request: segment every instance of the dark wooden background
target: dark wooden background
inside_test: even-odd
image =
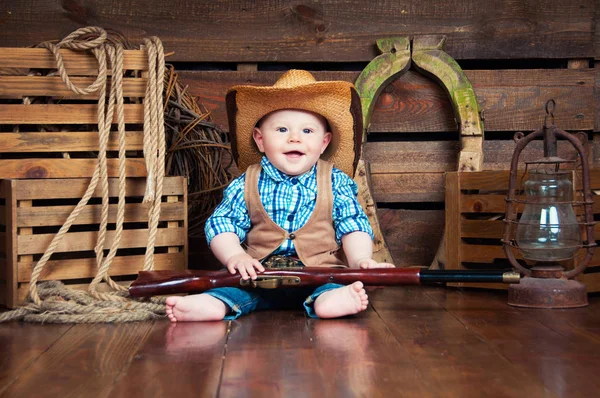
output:
[[[339,79],[353,81],[370,60],[377,55],[376,38],[433,34],[447,34],[447,51],[465,71],[474,88],[485,119],[484,169],[506,169],[514,146],[512,138],[515,131],[532,131],[541,127],[544,117],[544,104],[550,99],[556,100],[555,123],[566,131],[585,131],[590,139],[589,155],[594,164],[600,164],[600,153],[596,148],[600,137],[600,4],[593,0],[557,2],[546,0],[515,1],[437,0],[377,1],[341,0],[313,1],[256,1],[213,0],[209,1],[115,0],[94,1],[76,0],[4,0],[0,5],[0,47],[23,47],[63,37],[79,27],[94,25],[117,30],[137,46],[143,37],[158,35],[182,80],[211,112],[213,118],[223,129],[227,128],[223,102],[226,89],[235,84],[272,84],[284,70],[301,67],[315,72],[318,79]],[[443,231],[444,219],[444,172],[455,170],[458,134],[450,103],[442,89],[429,79],[412,70],[387,87],[377,101],[365,157],[371,162],[373,186],[383,229],[397,266],[428,265],[434,257]]]

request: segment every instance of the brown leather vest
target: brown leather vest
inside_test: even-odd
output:
[[[332,218],[333,198],[331,178],[333,164],[320,159],[317,164],[317,196],[315,208],[307,223],[295,232],[289,233],[274,222],[268,215],[261,202],[258,190],[258,180],[261,170],[261,164],[251,165],[246,171],[245,184],[245,199],[251,221],[251,228],[247,234],[245,244],[247,252],[254,258],[262,260],[274,251],[287,239],[293,239],[295,249],[300,260],[307,266],[327,266],[334,267],[347,266],[343,251],[336,241]]]

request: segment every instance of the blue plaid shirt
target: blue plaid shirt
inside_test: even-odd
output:
[[[277,224],[290,233],[300,229],[309,219],[316,205],[317,190],[316,165],[307,172],[299,176],[289,176],[275,168],[264,156],[261,161],[262,170],[259,177],[258,186],[261,201],[269,217]],[[357,199],[358,189],[356,183],[339,169],[334,168],[332,173],[333,205],[332,218],[338,244],[343,236],[351,232],[359,231],[366,232],[373,238],[373,233],[368,219]],[[246,234],[251,227],[249,215],[244,197],[245,173],[230,183],[224,192],[224,198],[206,222],[205,227],[206,238],[209,244],[216,235],[226,232],[234,232],[242,242],[246,239]],[[277,254],[296,255],[293,241],[288,239],[273,253]]]

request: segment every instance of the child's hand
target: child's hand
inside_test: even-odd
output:
[[[253,258],[246,253],[241,253],[231,257],[227,260],[226,267],[231,274],[235,274],[237,269],[244,280],[246,280],[250,277],[253,280],[257,278],[256,270],[263,272],[265,269],[263,265],[257,260]]]
[[[375,261],[376,260],[369,258],[365,258],[367,259],[362,259],[358,262],[359,268],[364,269],[385,268],[394,268],[395,266],[394,264],[388,263],[379,263]]]

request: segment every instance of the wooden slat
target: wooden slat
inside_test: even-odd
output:
[[[20,99],[24,97],[41,96],[49,96],[58,99],[97,99],[99,96],[99,91],[86,95],[77,94],[70,90],[58,76],[0,76],[0,98],[13,99]],[[145,97],[145,88],[148,81],[144,78],[124,78],[122,88],[124,97]],[[71,77],[71,83],[80,88],[84,88],[94,83],[96,77]]]
[[[91,177],[97,164],[97,159],[75,159],[71,158],[51,159],[44,159],[36,158],[34,159],[0,159],[0,178],[9,179],[32,179],[41,178],[52,179],[69,178],[67,177],[78,178]],[[141,177],[146,175],[145,160],[140,158],[126,159],[126,175],[132,177]],[[118,159],[107,159],[108,177],[118,177]]]
[[[57,342],[73,325],[69,324],[51,324],[47,323],[43,326],[30,324],[26,325],[21,322],[7,322],[2,324],[1,330],[0,349],[3,353],[0,357],[0,394],[20,377],[45,352]]]
[[[113,388],[107,396],[118,397],[140,396],[149,397],[173,396],[180,397],[192,396],[205,397],[217,397],[225,358],[227,340],[238,323],[224,322],[156,322],[145,341],[133,357],[130,366],[114,381]],[[237,392],[248,392],[247,388],[240,388]]]
[[[504,344],[516,343],[521,340],[502,339],[501,333],[496,340],[491,336],[486,340],[453,313],[464,308],[467,315],[471,314],[475,317],[480,314],[483,319],[486,314],[491,319],[485,326],[495,330],[495,320],[503,325],[507,324],[505,313],[510,313],[509,320],[517,318],[505,304],[505,297],[503,306],[496,304],[489,291],[481,294],[486,297],[484,305],[480,298],[475,306],[475,299],[464,304],[459,300],[464,297],[465,301],[472,297],[471,293],[447,289],[419,289],[411,287],[380,289],[368,295],[382,320],[397,341],[401,342],[407,356],[414,360],[414,369],[427,384],[427,393],[413,392],[405,396],[455,397],[471,395],[470,391],[478,391],[473,395],[484,396],[499,396],[512,397],[521,395],[535,397],[542,396],[549,393],[540,377],[536,378],[529,377],[525,383],[518,379],[523,371],[504,358],[493,345],[499,339]],[[522,326],[519,332],[529,337],[528,344],[536,339],[528,335],[528,329]],[[488,377],[492,374],[496,375],[503,374],[502,378]],[[539,327],[536,331],[538,337],[543,328]],[[527,351],[524,346],[521,351]]]
[[[25,68],[56,69],[56,64],[55,59],[53,55],[49,50],[42,48],[0,48],[0,68]],[[64,64],[67,70],[72,69],[80,69],[97,70],[98,66],[98,62],[94,56],[88,52],[74,51],[66,49],[61,49],[60,52],[63,57]],[[123,64],[125,70],[148,70],[147,54],[143,51],[137,50],[125,50]],[[4,31],[0,31],[3,45],[11,46],[3,35]],[[25,46],[30,45],[35,43],[30,43]]]
[[[98,271],[95,258],[81,258],[77,259],[73,259],[51,260],[46,263],[39,277],[39,280],[63,280],[95,277]],[[113,276],[118,275],[127,275],[136,274],[143,269],[144,263],[144,255],[135,255],[131,256],[117,256],[113,258],[109,271],[109,275]],[[158,253],[154,255],[154,270],[185,270],[185,259],[183,253]],[[18,282],[29,282],[31,279],[32,270],[38,262],[18,262]]]
[[[460,146],[457,137],[457,141],[420,141],[416,142],[406,141],[367,142],[364,156],[369,161],[371,172],[377,174],[382,174],[453,171],[457,171],[457,162]],[[514,140],[494,140],[492,141],[484,141],[483,146],[484,170],[510,170],[510,163],[515,146]],[[520,158],[521,162],[536,160],[543,154],[543,141],[534,141],[523,151]],[[573,159],[577,156],[572,146],[562,143],[559,147],[558,156],[567,159]]]
[[[458,141],[442,141],[408,142],[403,141],[399,142],[366,142],[364,156],[369,162],[371,174],[421,173],[452,171],[456,170],[458,153],[459,153],[460,145]]]
[[[99,143],[99,132],[27,132],[25,133],[0,133],[0,153],[50,152],[77,152],[98,151]],[[125,148],[128,151],[143,150],[143,132],[139,131],[127,131]],[[118,136],[116,132],[110,134],[107,146],[107,150],[116,152],[119,148]]]
[[[502,220],[463,220],[460,221],[461,227],[461,238],[481,238],[496,239],[500,240],[502,237],[504,232],[505,224]]]
[[[462,213],[505,213],[506,209],[506,194],[499,194],[495,195],[462,195],[460,199],[459,211]]]
[[[0,124],[97,124],[97,105],[89,104],[32,104],[28,105],[16,104],[0,106]],[[143,123],[144,119],[143,112],[143,104],[124,104],[124,113],[125,123],[133,123],[138,124]],[[117,123],[117,114],[115,111],[113,119],[113,123]]]
[[[600,364],[600,358],[598,354],[600,347],[597,330],[599,323],[594,300],[590,300],[591,307],[565,310],[545,310],[519,309],[507,305],[506,293],[502,292],[495,294],[484,292],[490,297],[482,307],[482,298],[469,294],[465,294],[463,290],[439,291],[437,301],[467,330],[474,335],[504,361],[509,371],[515,371],[528,382],[504,385],[503,380],[490,385],[493,381],[486,377],[484,385],[476,389],[480,395],[527,396],[533,397],[552,396],[585,397],[594,395],[600,388],[600,384],[589,364]],[[483,354],[482,359],[486,364],[486,372],[497,374],[495,370],[488,368],[487,365],[494,366],[488,355]],[[556,383],[556,377],[565,381],[579,379],[580,383]],[[523,383],[529,389],[529,393],[522,390]],[[572,364],[563,370],[565,361]],[[548,374],[555,374],[551,382],[548,378]],[[579,337],[575,339],[564,338],[570,335]],[[473,383],[469,383],[469,388],[474,388]],[[468,361],[472,368],[473,361]]]
[[[444,202],[444,173],[404,173],[402,174],[372,174],[372,186],[375,201],[380,202]]]
[[[470,190],[501,191],[506,192],[508,188],[509,180],[508,182],[509,170],[495,170],[493,171],[485,171],[474,173],[461,173],[461,189]],[[590,177],[590,185],[593,190],[600,189],[600,172],[596,172],[596,168],[591,168]],[[577,181],[581,181],[581,172],[576,176]],[[517,177],[517,181],[521,181],[521,174],[519,173]]]
[[[495,259],[506,259],[502,245],[484,245],[468,244],[462,243],[461,249],[462,251],[462,262],[481,263],[491,263]],[[600,251],[596,250],[593,257],[588,266],[591,267],[597,267],[600,263]],[[522,257],[516,249],[514,252],[517,259],[522,259]],[[578,252],[579,258],[582,254]]]
[[[446,173],[445,182],[446,182],[445,199],[445,244],[446,268],[451,269],[459,269],[461,258],[461,251],[460,242],[461,232],[460,215],[457,208],[460,200],[460,185],[459,172]]]
[[[351,397],[384,396],[393,391],[392,395],[409,397],[442,396],[443,386],[439,383],[432,382],[431,378],[424,377],[422,371],[416,367],[418,361],[407,352],[404,338],[399,338],[391,332],[383,317],[378,313],[369,309],[354,317],[350,323],[343,319],[335,319],[325,322],[318,320],[308,320],[308,326],[312,333],[319,374],[324,380],[325,393],[317,394],[312,391],[312,396],[340,397],[344,396]],[[386,393],[379,389],[384,385]],[[427,297],[420,296],[424,301]]]
[[[81,198],[86,191],[89,184],[89,179],[65,179],[55,180],[44,179],[40,180],[20,180],[16,182],[16,195],[20,200],[53,199]],[[183,195],[184,191],[185,177],[175,176],[173,177],[165,177],[163,184],[163,195]],[[145,178],[126,178],[126,187],[127,197],[139,197],[144,195],[146,180]],[[118,179],[112,178],[108,181],[109,187],[109,197],[118,197]],[[92,197],[101,197],[102,193],[100,183],[93,192]],[[54,188],[61,186],[60,190]]]
[[[18,256],[17,243],[17,235],[18,229],[16,223],[16,210],[18,206],[18,201],[15,189],[17,182],[13,180],[0,180],[0,190],[2,190],[5,198],[6,214],[6,237],[4,241],[6,249],[6,272],[3,276],[6,283],[4,293],[1,300],[7,307],[12,308],[17,305],[18,301],[17,267]]]
[[[182,182],[183,193],[181,197],[177,198],[180,203],[183,203],[183,221],[177,224],[182,227],[184,232],[184,241],[183,250],[179,249],[177,250],[183,252],[184,257],[185,261],[184,264],[185,268],[188,268],[189,262],[189,233],[190,227],[188,218],[188,214],[189,204],[187,179],[185,177]]]
[[[555,112],[555,124],[566,130],[593,130],[595,116],[594,95],[594,68],[580,70],[560,69],[538,70],[466,70],[465,74],[472,84],[481,109],[484,113],[486,131],[507,131],[507,139],[511,139],[514,131],[534,131],[542,126],[545,104],[548,98],[556,98],[558,105]],[[449,140],[456,139],[458,130],[448,96],[436,82],[414,71],[410,71],[388,85],[376,102],[371,122],[370,132],[402,132],[411,133],[434,132],[449,132]],[[218,72],[212,71],[192,72],[181,71],[179,76],[189,87],[189,91],[198,97],[200,102],[208,108],[214,121],[227,129],[226,109],[224,105],[224,98],[228,89],[235,85],[272,85],[283,72]],[[313,72],[317,80],[342,80],[354,82],[358,76],[358,72]]]
[[[596,60],[594,64],[595,75],[594,94],[595,111],[595,115],[594,132],[600,132],[600,32],[596,31],[597,42],[596,44],[598,51]],[[600,17],[597,22],[597,26],[600,27]],[[600,15],[600,7],[597,7],[598,12]]]
[[[395,265],[399,267],[418,266],[430,266],[443,235],[444,225],[444,210],[409,210],[377,208],[377,215]]]
[[[496,195],[462,195],[460,202],[460,213],[505,213],[506,209],[506,194],[500,194]],[[593,212],[595,213],[600,212],[600,200],[595,200],[593,207]],[[521,212],[523,205],[517,205],[518,212]]]
[[[500,219],[495,220],[461,220],[461,237],[466,238],[476,238],[501,239],[504,233],[505,223]],[[595,224],[594,229],[594,236],[600,236],[600,224]]]
[[[551,7],[547,0],[532,0],[525,3],[502,0],[495,2],[493,7],[482,7],[481,2],[473,0],[456,0],[441,2],[430,0],[404,3],[388,0],[378,2],[377,6],[358,0],[332,0],[324,3],[256,2],[241,5],[231,0],[200,2],[191,7],[184,3],[165,3],[158,0],[130,2],[126,13],[119,1],[88,1],[83,7],[76,3],[59,7],[52,3],[10,0],[10,13],[0,26],[0,37],[5,46],[20,47],[33,45],[42,41],[60,39],[80,26],[97,25],[123,32],[126,27],[126,36],[133,43],[140,43],[142,38],[155,35],[161,38],[167,51],[174,51],[172,61],[223,62],[328,62],[368,61],[378,55],[375,43],[377,39],[393,36],[408,36],[428,34],[448,34],[447,50],[454,59],[558,58],[585,58],[594,56],[594,0],[566,2],[559,7]],[[202,29],[198,29],[198,21],[202,21]]]
[[[98,232],[73,232],[66,235],[56,249],[55,253],[93,250],[96,244]],[[42,253],[47,249],[55,234],[40,234],[38,235],[26,235],[18,237],[16,246],[19,255],[36,254]],[[158,228],[156,238],[156,247],[167,246],[176,246],[185,244],[185,231],[181,228]],[[148,230],[123,230],[119,248],[145,248],[148,241]],[[115,231],[108,231],[106,235],[105,249],[109,249],[113,243],[115,235]]]
[[[495,259],[506,259],[506,255],[504,253],[503,247],[499,245],[498,246],[492,245],[482,245],[464,244],[461,245],[461,258],[462,262],[483,263],[491,263]],[[515,251],[515,257],[519,259],[523,258],[518,253],[518,251]]]
[[[473,173],[459,173],[461,189],[468,190],[502,191],[506,193],[509,183],[508,179],[509,173],[506,169],[505,171],[485,171]],[[520,182],[520,177],[517,178]]]
[[[17,209],[17,223],[18,227],[56,226],[62,226],[75,207],[76,206],[47,206],[20,208]],[[148,209],[151,205],[145,203],[125,204],[124,222],[148,222]],[[96,224],[100,223],[102,209],[102,205],[87,205],[82,209],[73,225]],[[183,221],[185,205],[181,203],[161,203],[160,221]],[[109,204],[108,223],[116,223],[118,204]]]
[[[153,325],[152,321],[116,324],[86,324],[69,330],[56,343],[52,345],[27,367],[27,371],[21,373],[3,393],[8,396],[28,396],[47,397],[68,394],[75,396],[108,396],[114,382],[129,365],[135,353],[143,343]],[[90,365],[82,366],[85,362]],[[55,382],[60,379],[60,383]]]
[[[220,386],[218,395],[225,397],[237,396],[241,390],[250,397],[293,396],[299,391],[305,391],[307,397],[315,397],[336,396],[336,394],[328,394],[325,383],[326,379],[315,369],[319,369],[319,362],[315,356],[313,340],[306,325],[306,317],[297,310],[284,312],[278,311],[267,311],[257,312],[245,318],[243,324],[233,329],[227,343],[227,352],[223,366]],[[262,325],[272,325],[272,332],[266,333]],[[282,371],[281,363],[285,363],[285,371]],[[258,362],[262,366],[255,366]]]

